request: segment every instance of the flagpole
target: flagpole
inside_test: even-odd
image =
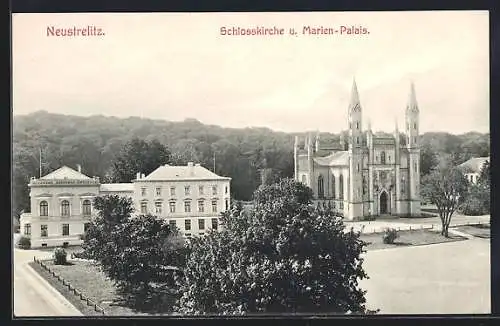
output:
[[[39,176],[41,179],[42,175],[42,151],[40,146],[39,151],[39,168],[40,176]]]

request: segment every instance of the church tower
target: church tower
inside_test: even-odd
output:
[[[349,219],[359,217],[363,215],[362,193],[362,160],[363,156],[362,147],[362,111],[357,86],[355,80],[353,80],[350,103],[348,109],[349,135],[348,139],[349,146],[348,150],[349,154],[349,179],[348,183],[349,199],[348,211],[346,213]]]
[[[419,135],[419,110],[416,98],[415,89],[413,82],[411,84],[410,92],[405,114],[406,116],[406,139],[408,154],[408,166],[409,188],[409,214],[413,216],[420,215],[420,158]]]

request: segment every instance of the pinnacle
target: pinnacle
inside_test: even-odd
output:
[[[361,109],[360,103],[359,96],[355,79],[353,79],[353,83],[351,93],[351,98],[349,106],[349,110],[352,111],[360,111]]]
[[[418,112],[418,106],[416,98],[415,89],[413,81],[412,80],[411,85],[410,92],[407,107],[408,109],[415,112]]]

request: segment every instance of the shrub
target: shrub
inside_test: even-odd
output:
[[[56,248],[54,251],[53,257],[54,259],[54,263],[57,265],[62,265],[66,264],[67,260],[67,252],[62,248]]]
[[[20,237],[17,243],[17,246],[22,249],[30,249],[31,245],[31,241],[29,237],[23,235],[23,236]]]
[[[399,237],[399,235],[396,229],[392,228],[388,228],[384,230],[383,239],[383,243],[388,244],[393,244],[395,240]]]

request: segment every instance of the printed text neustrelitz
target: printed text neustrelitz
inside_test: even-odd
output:
[[[95,26],[78,27],[62,28],[57,28],[54,26],[47,26],[46,36],[69,37],[75,37],[81,36],[85,37],[92,36],[104,36],[105,34],[102,29]]]

